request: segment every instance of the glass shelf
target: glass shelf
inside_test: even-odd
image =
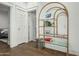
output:
[[[66,36],[60,35],[62,36],[58,35],[51,34],[47,34],[43,35],[45,34],[40,34],[40,36],[48,36],[58,38],[62,38],[67,39],[67,36]]]
[[[40,34],[40,36],[49,36],[54,37],[56,35],[52,34],[54,35],[50,34],[47,34],[43,35],[45,34]]]
[[[55,45],[63,47],[68,47],[66,46],[65,46],[53,43],[44,43],[46,44]]]
[[[38,26],[41,27],[57,27],[55,26]]]
[[[49,19],[45,18],[47,19],[40,19],[40,21],[44,21],[53,20],[56,18],[47,18]]]

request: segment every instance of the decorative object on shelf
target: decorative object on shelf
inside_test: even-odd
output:
[[[51,38],[45,38],[45,42],[46,41],[50,42]]]
[[[46,36],[44,40],[45,40],[45,43],[50,43],[52,38],[50,36]]]
[[[52,25],[50,21],[44,21],[45,26],[47,26],[51,27]]]
[[[46,13],[45,18],[51,18],[51,13]]]
[[[46,35],[54,35],[54,29],[51,27],[53,26],[49,27],[45,27],[45,31],[44,31]]]
[[[50,30],[46,30],[45,33],[46,34],[50,34]]]
[[[45,39],[42,38],[38,39],[38,48],[44,48],[44,40]]]

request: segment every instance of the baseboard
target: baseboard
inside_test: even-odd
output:
[[[75,55],[79,56],[79,52],[78,52],[71,50],[70,49],[69,53]]]
[[[10,44],[10,48],[14,48],[14,47],[18,46],[23,43],[29,43],[26,41],[22,42],[21,42],[17,44]]]
[[[10,48],[14,48],[15,47],[19,45],[17,44],[10,44]]]
[[[60,51],[65,52],[66,52],[66,48],[55,45],[46,44],[45,47],[48,48]],[[79,56],[79,52],[73,51],[74,50],[69,50],[69,54],[75,55]]]

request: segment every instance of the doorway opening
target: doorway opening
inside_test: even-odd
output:
[[[9,51],[10,45],[10,7],[3,4],[0,4],[0,53],[6,52]]]
[[[36,10],[31,10],[33,11],[29,11],[28,14],[28,42],[31,41],[35,41],[36,37]]]

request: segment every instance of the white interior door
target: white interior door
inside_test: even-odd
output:
[[[25,16],[26,18],[25,13],[23,10],[17,8],[16,11],[16,20],[17,24],[16,22],[17,32],[17,37],[18,35],[17,40],[17,41],[19,44],[25,42],[24,37],[24,31],[25,33],[24,28],[25,30],[24,26],[25,22],[24,24],[25,20]]]

